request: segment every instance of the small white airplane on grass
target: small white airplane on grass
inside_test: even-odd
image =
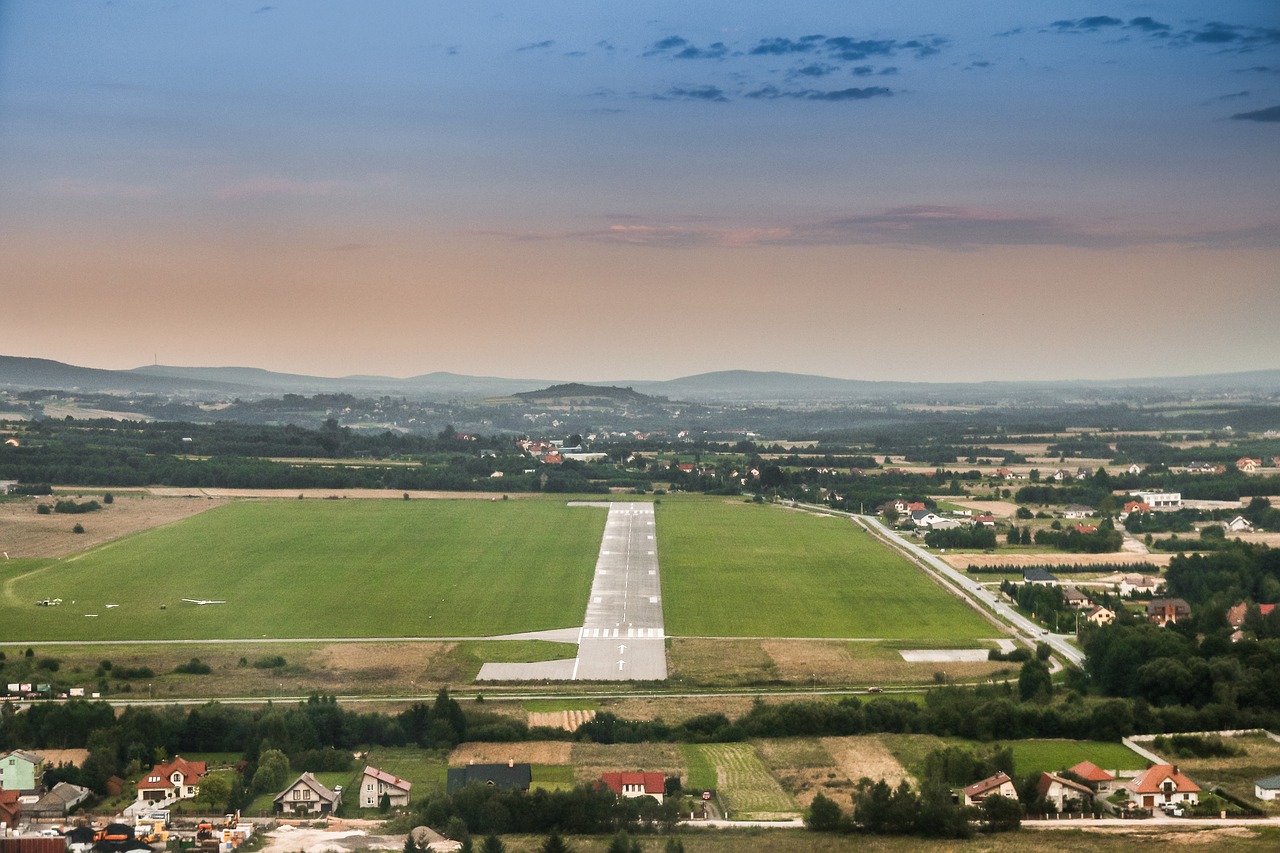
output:
[[[220,604],[227,602],[224,600],[217,600],[197,599],[183,598],[182,601],[195,604],[200,606],[212,604]]]

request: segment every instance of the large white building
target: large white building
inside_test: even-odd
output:
[[[1155,510],[1168,510],[1178,508],[1182,506],[1181,492],[1162,492],[1142,491],[1133,493],[1138,499]]]

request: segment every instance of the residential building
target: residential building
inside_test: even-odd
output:
[[[328,815],[334,813],[341,804],[341,789],[332,790],[318,781],[311,772],[304,772],[299,778],[273,799],[274,811],[287,815]]]
[[[30,819],[43,819],[56,820],[66,816],[77,806],[91,795],[90,789],[64,782],[59,782],[34,804],[27,808]]]
[[[1037,794],[1040,799],[1052,804],[1058,813],[1069,811],[1065,806],[1074,805],[1071,801],[1077,801],[1079,807],[1070,809],[1070,811],[1082,811],[1091,804],[1094,794],[1093,790],[1081,783],[1050,773],[1042,772],[1037,785]]]
[[[1079,610],[1089,607],[1092,603],[1089,597],[1073,586],[1067,586],[1062,589],[1063,598],[1066,605],[1074,609]]]
[[[1024,572],[1024,582],[1029,583],[1043,585],[1051,585],[1058,582],[1058,578],[1042,568],[1033,568]]]
[[[625,798],[651,797],[662,803],[665,792],[665,775],[660,772],[608,772],[601,775],[601,782],[612,790],[616,794]]]
[[[461,768],[449,768],[447,773],[446,794],[452,794],[473,782],[495,787],[504,790],[529,790],[531,783],[531,764],[510,761],[505,764],[469,764]]]
[[[34,792],[40,789],[43,783],[44,760],[39,754],[19,749],[0,755],[0,786],[11,791]]]
[[[19,791],[0,788],[0,825],[12,828],[17,827],[22,817],[22,805],[20,801]]]
[[[154,766],[137,784],[138,803],[152,803],[182,799],[191,799],[198,795],[200,781],[207,772],[206,762],[187,761],[178,755],[172,761]]]
[[[1237,515],[1223,524],[1224,529],[1228,532],[1252,532],[1254,528],[1252,523],[1241,515]]]
[[[1237,469],[1245,473],[1252,473],[1262,466],[1262,460],[1248,457],[1243,457],[1235,462]]]
[[[1002,796],[1016,801],[1018,799],[1015,785],[1007,774],[1002,771],[994,775],[964,788],[963,793],[964,805],[969,806],[976,805],[989,796]]]
[[[1140,501],[1147,504],[1154,510],[1166,510],[1178,508],[1182,506],[1181,492],[1167,492],[1139,491],[1132,494]]]
[[[1095,510],[1091,507],[1078,504],[1068,506],[1063,513],[1065,519],[1080,519],[1087,518],[1093,514]]]
[[[1122,785],[1143,808],[1157,808],[1167,803],[1183,803],[1193,805],[1197,803],[1200,787],[1179,771],[1178,765],[1164,764],[1156,764],[1141,773]]]
[[[1191,609],[1188,603],[1180,598],[1159,598],[1147,602],[1146,607],[1147,616],[1149,621],[1162,627],[1170,623],[1176,623],[1180,618],[1185,619],[1191,615]]]
[[[1134,573],[1135,574],[1125,574],[1117,585],[1117,590],[1121,596],[1125,596],[1135,593],[1154,593],[1166,583],[1162,578]]]
[[[1099,626],[1113,623],[1116,618],[1116,613],[1103,606],[1094,606],[1085,613],[1085,620],[1091,623]]]
[[[1255,797],[1261,800],[1272,801],[1280,799],[1280,775],[1274,775],[1255,781]]]
[[[380,807],[383,795],[387,795],[391,807],[408,806],[412,783],[376,768],[366,766],[363,771],[359,795],[360,807],[365,808],[375,808]]]
[[[1105,795],[1110,793],[1114,790],[1116,777],[1086,760],[1070,768],[1068,772],[1084,780],[1099,794]]]

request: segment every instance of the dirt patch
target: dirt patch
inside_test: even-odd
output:
[[[845,641],[777,641],[761,641],[760,646],[773,659],[779,679],[801,685],[820,687],[855,685],[914,684],[931,682],[939,671],[952,680],[986,679],[1007,668],[1007,664],[984,660],[972,662],[906,662],[898,650],[873,643],[853,643]]]
[[[962,571],[969,566],[1033,566],[1044,565],[1083,566],[1113,564],[1133,565],[1137,568],[1153,566],[1167,567],[1173,555],[1169,554],[1136,554],[1123,552],[1102,554],[1078,554],[1056,553],[1032,554],[1024,553],[962,554],[939,555],[947,564]]]
[[[645,698],[625,699],[601,703],[605,709],[624,719],[643,720],[662,719],[669,723],[678,724],[692,717],[713,713],[723,713],[731,719],[741,717],[749,711],[754,700],[747,697],[710,697],[700,698],[692,697],[676,699],[655,699]]]
[[[904,781],[915,782],[899,761],[876,736],[851,736],[822,738],[821,742],[834,759],[834,763],[845,777],[854,783],[864,777],[875,780],[884,779],[892,788]]]
[[[70,764],[77,767],[82,766],[89,753],[87,749],[40,749],[35,752],[44,758],[46,764],[55,767],[65,764]]]
[[[1015,516],[1018,508],[1016,503],[1005,501],[969,501],[947,496],[938,496],[935,500],[944,500],[962,507],[973,510],[977,513],[989,513],[994,516],[1004,518],[1011,518]]]
[[[528,727],[545,727],[562,729],[571,732],[575,731],[582,725],[595,719],[596,711],[570,710],[554,712],[529,712],[527,721]]]
[[[344,851],[367,850],[398,850],[404,847],[404,836],[379,836],[369,835],[361,830],[347,828],[338,823],[334,828],[318,829],[283,826],[267,834],[265,844],[261,849],[263,853],[338,853]]]
[[[569,765],[573,744],[566,742],[544,742],[534,741],[511,743],[464,743],[455,748],[449,755],[449,766],[461,766],[470,763],[500,763],[512,761],[523,763],[551,765]]]
[[[323,669],[334,670],[355,681],[379,680],[401,684],[414,683],[425,684],[432,681],[431,676],[433,665],[437,659],[449,655],[455,647],[456,643],[336,643],[321,647],[312,657],[313,666]]]
[[[114,503],[102,504],[103,492],[66,493],[60,491],[57,495],[22,498],[0,502],[0,548],[12,558],[41,558],[60,557],[129,535],[184,519],[221,504],[207,500],[169,499],[113,493]],[[75,515],[52,513],[42,516],[36,512],[39,503],[52,504],[58,499],[69,498],[81,503],[91,499],[103,505],[99,511]],[[73,533],[72,529],[79,522],[86,532],[80,534]]]

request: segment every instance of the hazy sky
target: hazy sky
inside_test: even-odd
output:
[[[594,380],[664,378],[730,368],[797,371],[864,379],[957,380],[1147,376],[1280,367],[1280,2],[1186,2],[700,2],[102,2],[0,1],[0,352],[117,369],[147,364],[244,365],[321,375],[459,373]]]

